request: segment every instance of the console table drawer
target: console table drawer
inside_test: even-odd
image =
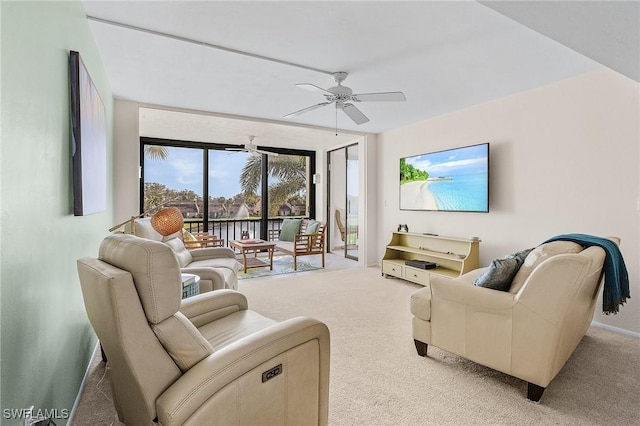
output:
[[[383,261],[382,264],[382,270],[383,274],[391,275],[400,278],[404,278],[403,274],[404,270],[404,266],[400,264],[393,262],[387,261]]]
[[[404,279],[421,284],[425,285],[429,284],[429,271],[410,267],[404,267]]]

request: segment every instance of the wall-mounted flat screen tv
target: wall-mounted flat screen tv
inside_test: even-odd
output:
[[[400,210],[406,210],[448,211],[467,212],[489,212],[489,143],[406,157],[400,159]]]

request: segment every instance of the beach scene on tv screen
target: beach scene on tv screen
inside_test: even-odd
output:
[[[488,144],[482,144],[404,158],[400,159],[400,209],[405,210],[426,210],[488,212]]]

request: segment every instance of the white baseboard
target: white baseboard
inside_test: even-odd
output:
[[[79,404],[82,395],[87,383],[90,372],[91,367],[93,363],[94,358],[98,350],[99,343],[98,341],[93,351],[88,364],[86,368],[84,376],[79,388],[78,393],[76,397],[73,405],[70,411],[69,416],[67,420],[67,425],[72,425],[74,421],[75,414]]]
[[[601,328],[621,334],[626,335],[640,339],[640,333],[635,332],[617,327],[594,321],[591,322],[593,326]]]

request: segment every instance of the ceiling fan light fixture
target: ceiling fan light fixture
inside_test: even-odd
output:
[[[337,85],[326,89],[321,88],[311,83],[300,83],[295,85],[301,88],[320,93],[325,97],[326,101],[318,104],[295,111],[284,116],[284,118],[292,118],[302,114],[336,102],[336,110],[341,109],[355,124],[360,125],[370,121],[368,117],[357,108],[351,102],[377,102],[406,101],[405,95],[401,92],[379,92],[359,94],[354,94],[351,88],[341,85],[348,75],[348,73],[341,71],[332,74]],[[336,118],[336,130],[337,128],[337,116]]]

